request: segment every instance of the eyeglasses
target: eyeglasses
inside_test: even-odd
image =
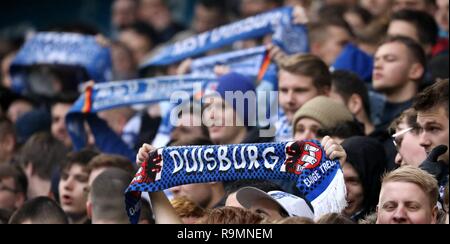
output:
[[[392,136],[395,147],[399,150],[400,148],[405,135],[415,129],[413,128],[408,128],[406,129],[401,131],[397,133]]]

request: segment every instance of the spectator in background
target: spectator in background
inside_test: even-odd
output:
[[[260,131],[256,123],[256,95],[254,83],[246,77],[236,73],[231,73],[219,78],[219,83],[215,94],[209,94],[203,99],[204,103],[204,116],[207,120],[205,124],[208,128],[210,138],[213,143],[217,145],[227,144],[256,143],[271,141],[273,138],[264,138],[260,137]],[[246,104],[238,104],[225,96],[228,91],[234,94],[241,91],[244,95],[249,95],[250,99],[248,99]]]
[[[353,224],[357,224],[352,219],[342,214],[334,213],[330,213],[332,214],[328,214],[321,217],[315,222],[318,224],[326,224],[330,225],[331,224],[336,225]]]
[[[119,34],[119,40],[123,43],[130,49],[133,54],[134,63],[139,65],[146,61],[147,57],[153,49],[155,47],[158,45],[160,40],[158,35],[153,28],[142,22],[138,22],[134,24],[123,29]]]
[[[436,3],[438,7],[438,10],[437,10],[435,15],[436,21],[440,27],[442,35],[440,36],[448,39],[449,25],[449,1],[445,0],[437,0]]]
[[[14,211],[22,207],[26,200],[26,197],[28,185],[27,177],[20,167],[9,165],[0,165],[0,209],[2,209]]]
[[[328,66],[332,66],[335,62],[337,58],[341,53],[345,46],[353,41],[353,34],[352,30],[350,26],[344,19],[340,18],[334,18],[331,20],[322,20],[321,22],[311,23],[309,27],[309,32],[310,46],[311,54],[315,55],[321,58]]]
[[[299,141],[304,140],[319,139],[317,134],[320,129],[330,129],[335,127],[342,123],[354,121],[352,115],[345,106],[327,97],[320,96],[315,98],[308,102],[298,110],[293,119],[294,139]]]
[[[69,224],[68,219],[64,212],[58,205],[55,201],[49,198],[45,197],[41,197],[31,200],[23,205],[23,207],[16,211],[10,219],[9,224]]]
[[[414,10],[426,12],[431,15],[434,15],[436,11],[436,1],[434,0],[394,0],[393,9],[394,13],[395,12],[407,9],[410,10]]]
[[[404,166],[408,165],[418,167],[423,163],[427,156],[425,149],[420,145],[419,129],[419,125],[417,123],[417,112],[413,109],[408,109],[398,118],[392,124],[390,129],[398,152],[396,158],[395,163],[399,166]]]
[[[153,27],[156,31],[160,41],[164,43],[170,40],[179,32],[183,31],[186,28],[175,22],[166,1],[162,0],[138,0],[139,4],[138,9],[138,19],[148,25]]]
[[[88,166],[89,175],[88,186],[92,186],[93,181],[102,173],[106,170],[110,168],[117,168],[125,171],[131,174],[135,174],[137,170],[135,165],[128,159],[122,156],[116,155],[100,154],[90,160]]]
[[[361,6],[370,11],[375,18],[379,18],[381,17],[390,15],[391,9],[393,2],[393,0],[361,0],[360,2]]]
[[[65,145],[68,149],[72,149],[72,142],[71,138],[68,133],[66,126],[66,122],[65,118],[68,113],[73,105],[77,97],[65,97],[61,96],[55,100],[51,107],[51,112],[52,120],[51,131],[53,136]]]
[[[16,149],[17,141],[13,123],[5,117],[4,117],[0,115],[0,165],[10,163],[12,160],[14,156]]]
[[[240,208],[230,207],[224,207],[226,208],[215,209],[207,213],[203,219],[198,222],[198,224],[204,224],[208,225],[213,224],[220,225],[218,224],[225,225],[234,225],[238,224],[245,225],[245,224],[250,225],[261,224],[264,219],[261,215],[252,212],[252,211]]]
[[[111,54],[113,66],[113,79],[117,81],[128,80],[132,79],[137,78],[137,65],[134,60],[132,51],[123,43],[117,41],[112,43]]]
[[[196,204],[188,199],[184,197],[180,197],[182,198],[176,198],[170,202],[172,205],[184,224],[196,224],[201,218],[205,216],[206,212],[203,208],[200,207]]]
[[[137,22],[137,15],[138,5],[137,0],[115,0],[112,5],[112,24],[115,29],[120,31],[121,30]]]
[[[267,193],[256,188],[246,187],[239,190],[236,194],[237,201],[246,209],[248,209],[255,213],[260,215],[265,218],[274,221],[289,217],[299,217],[314,218],[314,212],[312,208],[304,199],[281,191],[272,191]]]
[[[356,75],[347,71],[336,71],[332,73],[332,83],[330,95],[330,98],[336,101],[341,103],[346,106],[356,119],[360,123],[364,124],[365,132],[366,135],[370,135],[375,131],[375,127],[371,120],[371,109],[370,104],[369,93],[367,88],[364,82]]]
[[[195,12],[193,21],[192,25],[192,29],[197,35],[204,32],[209,31],[215,28],[223,25],[227,23],[228,18],[226,8],[226,1],[222,0],[198,0],[195,8]]]
[[[283,0],[241,0],[240,7],[239,6],[240,10],[241,17],[245,17],[244,18],[256,15],[273,9],[279,7],[283,4]]]
[[[89,176],[87,166],[91,159],[99,154],[95,151],[86,149],[76,153],[69,153],[61,171],[61,178],[59,184],[59,191],[61,207],[69,218],[70,223],[75,224],[82,224],[87,222],[86,209],[87,196],[86,192],[88,185]]]
[[[421,11],[411,10],[402,10],[393,14],[391,18],[390,23],[388,30],[388,36],[401,36],[408,37],[419,43],[424,48],[425,52],[428,57],[433,57],[433,47],[437,44],[438,40],[439,31],[438,26],[436,22],[432,16],[426,13]]]
[[[11,103],[7,111],[7,115],[10,120],[14,123],[16,123],[21,117],[35,109],[34,108],[34,106],[33,102],[25,97],[21,96],[19,96]]]
[[[95,179],[90,189],[89,196],[89,200],[87,204],[87,212],[92,221],[92,224],[129,224],[129,222],[126,210],[123,194],[133,178],[131,174],[120,169],[107,169]]]
[[[348,206],[343,212],[345,216],[350,217],[353,221],[357,222],[373,212],[375,212],[381,186],[381,177],[386,173],[386,155],[382,144],[371,138],[365,137],[352,137],[352,138],[345,140],[342,145],[347,153],[347,160],[343,167],[343,171],[346,185]]]
[[[373,75],[373,86],[376,91],[386,96],[386,101],[383,105],[383,114],[381,118],[377,118],[376,124],[378,129],[387,129],[390,123],[404,111],[412,106],[413,98],[417,95],[421,82],[424,77],[427,65],[427,60],[424,52],[420,45],[411,39],[404,37],[391,37],[382,44],[375,55],[375,65]]]
[[[301,55],[287,56],[281,59],[279,63],[280,70],[279,73],[279,104],[283,111],[284,115],[275,125],[277,130],[276,141],[286,141],[292,139],[293,131],[293,124],[292,124],[295,113],[306,103],[317,96],[324,95],[328,95],[331,87],[331,75],[327,66],[321,59],[315,56],[306,54],[307,55]]]
[[[365,29],[372,21],[373,18],[371,13],[369,11],[362,7],[358,5],[354,5],[346,9],[346,10],[343,16],[346,22],[352,27],[352,31],[355,33],[359,30]]]
[[[122,107],[114,109],[105,111],[98,113],[99,117],[107,122],[109,126],[117,135],[121,137],[124,142],[132,149],[135,148],[138,141],[139,131],[142,124],[141,115],[137,113],[130,107]]]
[[[430,157],[420,167],[433,174],[438,180],[441,190],[442,196],[444,188],[448,182],[449,178],[448,170],[449,162],[449,80],[441,80],[418,95],[413,106],[418,113],[417,121],[419,128],[420,144],[425,150]]]
[[[31,137],[22,148],[19,161],[20,165],[24,171],[26,173],[29,185],[27,195],[28,200],[41,196],[50,196],[51,178],[54,173],[60,170],[61,164],[62,164],[67,153],[67,149],[58,141],[48,133],[38,133]]]
[[[437,202],[439,195],[437,180],[431,175],[422,170],[409,166],[401,168],[386,175],[382,182],[382,186],[377,210],[378,214],[377,224],[436,224],[438,211]]]
[[[278,191],[282,191],[281,187],[274,183],[270,181],[245,180],[240,180],[242,181],[238,181],[231,183],[225,187],[225,191],[226,189],[226,197],[225,206],[230,207],[236,207],[243,208],[243,207],[239,202],[236,197],[238,191],[243,188],[246,187],[252,187],[263,191],[264,192]]]

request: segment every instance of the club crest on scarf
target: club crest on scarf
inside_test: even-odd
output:
[[[148,162],[144,162],[133,180],[132,184],[143,184],[154,183],[161,180],[161,175],[163,168],[163,161],[161,153],[162,149],[158,150],[150,153]]]
[[[310,142],[306,142],[300,141],[302,142],[293,142],[286,145],[286,159],[285,163],[281,169],[282,172],[292,173],[300,176],[305,169],[313,169],[319,166],[322,159],[322,150],[312,143]]]

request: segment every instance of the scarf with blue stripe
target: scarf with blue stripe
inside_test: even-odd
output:
[[[339,162],[328,159],[322,147],[318,141],[299,141],[293,142],[258,144],[244,144],[238,145],[169,147],[160,149],[150,153],[148,161],[143,163],[141,168],[125,193],[127,210],[131,223],[135,224],[139,222],[141,192],[157,192],[181,185],[199,183],[236,181],[245,179],[266,180],[279,180],[294,181],[300,191],[313,206],[316,218],[328,213],[340,213],[346,206],[346,189],[342,171]]]
[[[88,74],[89,78],[99,82],[104,82],[112,79],[112,65],[110,49],[102,46],[97,42],[95,36],[77,34],[75,33],[39,32],[29,39],[20,50],[11,65],[10,70],[13,84],[12,85],[13,90],[19,93],[24,92],[29,92],[30,86],[30,68],[37,65],[44,65],[58,68],[71,69],[76,69],[81,68]],[[79,83],[85,82],[82,77],[79,77]]]
[[[119,154],[124,156],[133,161],[135,160],[135,152],[123,142],[121,138],[112,131],[106,123],[97,116],[98,112],[104,111],[116,108],[140,104],[154,104],[163,101],[170,101],[174,92],[184,92],[190,96],[196,93],[201,93],[210,83],[214,83],[215,78],[210,77],[184,76],[182,77],[164,77],[117,82],[102,83],[87,87],[86,90],[70,110],[66,118],[66,125],[73,142],[75,150],[80,150],[86,146],[86,140],[85,121],[89,125],[95,138],[97,147],[104,153]]]
[[[217,49],[232,44],[237,41],[262,37],[269,34],[273,34],[273,42],[279,46],[285,51],[290,54],[295,53],[308,52],[309,46],[307,31],[305,26],[293,24],[293,7],[284,7],[229,24],[175,43],[161,50],[161,52],[144,64],[143,67],[156,66],[164,66],[179,62],[189,58],[198,56],[212,50]]]

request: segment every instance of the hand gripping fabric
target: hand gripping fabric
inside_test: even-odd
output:
[[[139,221],[141,192],[158,192],[169,188],[186,184],[233,181],[246,179],[265,180],[284,180],[295,181],[299,190],[314,207],[315,216],[318,217],[328,213],[341,212],[347,205],[345,198],[346,192],[343,174],[338,161],[329,160],[326,156],[325,152],[318,141],[299,141],[279,143],[231,145],[221,146],[204,146],[170,147],[159,149],[151,153],[148,162],[144,162],[126,192],[126,204],[131,223],[135,224]]]

